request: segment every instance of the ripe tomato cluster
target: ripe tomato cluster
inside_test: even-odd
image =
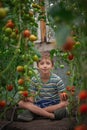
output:
[[[67,86],[66,89],[68,93],[68,94],[73,95],[75,94],[75,86]]]
[[[10,45],[12,40],[13,42],[11,43],[15,43],[15,45],[18,40],[19,36],[19,32],[18,27],[17,27],[15,22],[11,19],[10,19],[8,20],[7,20],[2,30],[3,34],[3,42],[7,44],[8,42]]]

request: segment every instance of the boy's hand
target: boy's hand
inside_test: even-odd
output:
[[[23,100],[24,102],[28,102],[29,101],[27,97],[24,97]]]
[[[60,105],[62,109],[62,107],[67,107],[69,104],[69,102],[67,101],[61,101]]]
[[[31,97],[27,97],[23,98],[24,103],[25,102],[29,102],[33,103],[34,101],[35,100]]]
[[[66,101],[68,98],[68,94],[65,92],[64,92],[60,94],[60,98],[62,101]]]

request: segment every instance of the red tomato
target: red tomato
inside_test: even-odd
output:
[[[1,102],[0,100],[0,107],[5,107],[6,105],[6,101],[2,100]]]
[[[19,86],[20,85],[23,85],[24,83],[24,79],[22,78],[21,77],[18,81]]]
[[[13,29],[15,25],[14,24],[11,20],[7,22],[6,27],[12,28]]]
[[[69,60],[73,60],[74,59],[74,55],[73,54],[69,54],[68,57]]]
[[[71,89],[72,92],[75,92],[75,86],[72,86]]]
[[[71,91],[71,87],[69,86],[67,86],[66,89],[67,91]]]
[[[27,28],[23,33],[24,38],[25,37],[29,37],[30,36],[30,32]]]
[[[28,97],[28,91],[22,91],[21,95],[22,93],[22,96],[27,97]]]
[[[8,91],[12,91],[14,87],[12,86],[14,85],[7,85],[7,89]]]
[[[63,46],[63,50],[66,51],[71,51],[72,50],[75,43],[75,42],[72,37],[68,37],[65,44]]]
[[[81,125],[76,126],[74,130],[87,130],[87,125],[83,124]]]
[[[79,94],[78,96],[80,100],[84,100],[87,99],[87,90],[82,90]]]
[[[79,108],[79,112],[82,114],[86,114],[87,112],[87,104],[82,104]]]

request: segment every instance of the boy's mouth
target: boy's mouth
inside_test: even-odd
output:
[[[42,72],[47,72],[48,70],[47,69],[43,69]]]
[[[47,69],[43,69],[43,71],[47,71]]]

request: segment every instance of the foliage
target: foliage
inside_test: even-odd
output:
[[[87,69],[86,65],[87,61],[86,58],[87,54],[86,52],[87,48],[86,44],[87,40],[87,9],[86,7],[87,1],[85,0],[84,1],[80,0],[74,1],[76,0],[62,0],[58,1],[56,0],[55,4],[52,5],[48,12],[48,18],[51,22],[49,23],[55,32],[55,34],[57,45],[57,49],[56,49],[53,51],[51,51],[52,56],[53,55],[57,54],[58,59],[62,54],[62,59],[63,57],[64,61],[68,62],[69,67],[70,65],[70,70],[68,74],[69,76],[70,82],[68,86],[66,86],[70,88],[69,93],[67,90],[67,92],[69,96],[69,101],[74,103],[74,104],[78,103],[78,108],[77,108],[78,110],[80,106],[81,108],[82,103],[77,101],[78,97],[78,94],[84,89],[87,94]],[[82,124],[86,116],[87,112],[85,110],[84,114],[78,113],[77,115],[79,120],[77,121]],[[71,113],[71,109],[74,107],[71,102],[69,106],[70,113]],[[75,91],[75,95],[71,94],[72,90],[72,86],[73,87],[75,88],[74,93]],[[72,47],[70,42],[73,40],[74,40],[74,45],[73,43]],[[71,37],[72,40],[68,40],[67,42],[67,37]],[[87,98],[85,101],[85,105],[87,105]],[[59,52],[60,54],[56,53]],[[76,100],[75,98],[76,95]],[[86,109],[87,110],[87,108],[84,109]],[[68,45],[65,45],[66,44]],[[62,51],[59,51],[60,50]]]

